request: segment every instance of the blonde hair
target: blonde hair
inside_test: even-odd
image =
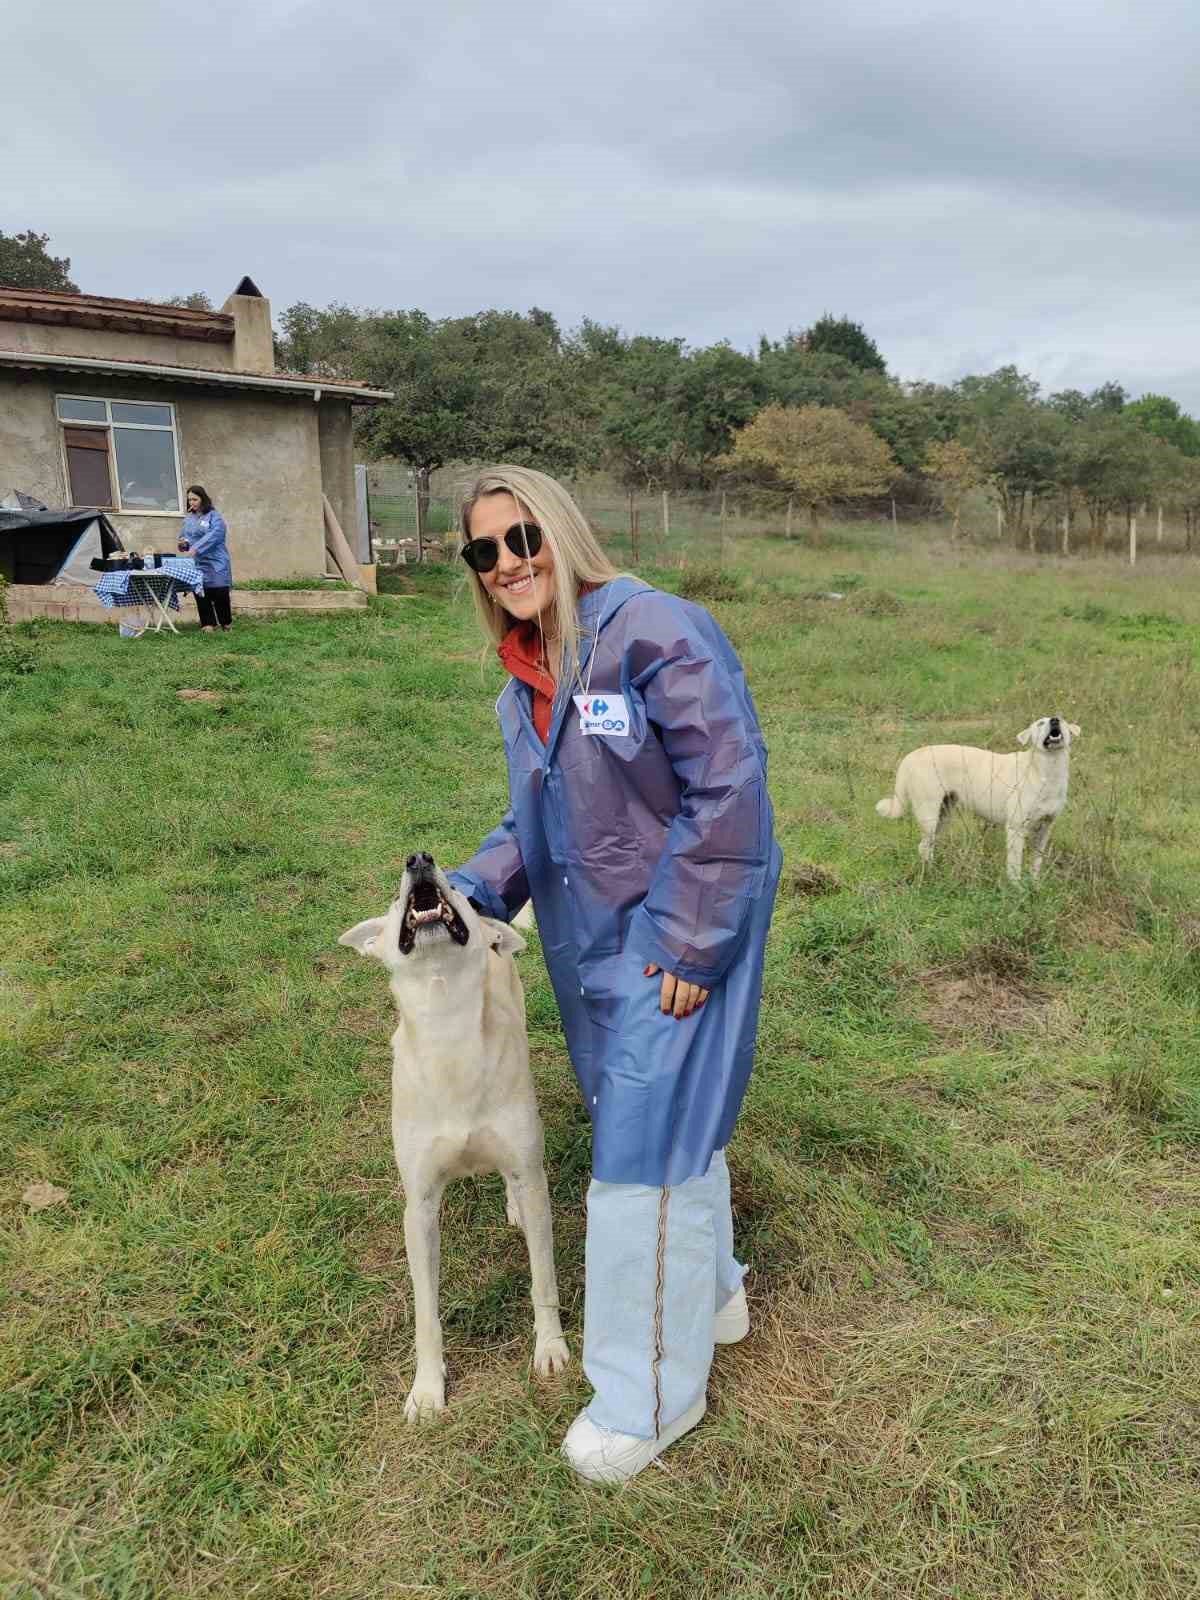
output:
[[[482,470],[462,501],[460,517],[461,544],[470,540],[470,516],[477,502],[488,495],[507,492],[539,527],[553,558],[554,610],[553,623],[561,649],[559,691],[576,680],[579,670],[581,629],[576,605],[582,584],[602,584],[620,575],[599,544],[577,503],[558,481],[534,469],[499,464]],[[478,574],[472,573],[471,587],[477,618],[486,637],[499,645],[514,620],[487,592]]]

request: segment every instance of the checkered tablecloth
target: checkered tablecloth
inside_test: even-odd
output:
[[[151,586],[165,606],[178,612],[180,591],[203,593],[204,585],[202,573],[194,561],[185,557],[167,557],[160,567],[117,571],[104,574],[96,585],[94,592],[106,608],[144,606],[151,603]]]

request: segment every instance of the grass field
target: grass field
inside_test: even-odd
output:
[[[1200,796],[1200,563],[1029,562],[845,528],[823,550],[740,540],[736,582],[672,568],[656,578],[706,594],[743,653],[768,736],[786,876],[769,953],[758,1066],[729,1157],[755,1331],[716,1359],[706,1422],[625,1492],[577,1485],[555,1448],[587,1392],[576,1361],[565,1381],[532,1382],[526,1267],[496,1179],[456,1186],[445,1209],[443,1290],[451,1407],[442,1424],[409,1430],[401,1415],[412,1367],[410,1303],[387,1121],[389,1003],[383,970],[335,946],[339,931],[386,906],[409,849],[460,860],[502,811],[505,779],[491,704],[499,682],[446,569],[407,569],[364,615],[239,622],[233,634],[119,641],[112,630],[47,624],[36,639],[41,670],[0,690],[0,1318],[0,1592],[7,1600],[477,1597],[869,1600],[1192,1600],[1200,1567]],[[1003,840],[960,818],[922,879],[911,826],[874,815],[899,755],[921,742],[962,740],[1005,750],[1031,717],[1056,709],[1080,724],[1069,803],[1036,893],[1003,882]],[[523,958],[568,1336],[578,1354],[588,1138],[536,944]],[[36,1181],[66,1192],[43,1210],[21,1199]]]

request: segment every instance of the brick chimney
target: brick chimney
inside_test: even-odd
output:
[[[250,278],[245,275],[221,308],[224,314],[232,315],[234,322],[233,366],[236,371],[270,374],[275,370],[270,304]]]

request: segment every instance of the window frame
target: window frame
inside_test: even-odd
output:
[[[59,433],[61,463],[68,497],[72,495],[70,467],[66,437],[67,428],[90,429],[106,433],[110,483],[115,503],[107,509],[124,516],[161,517],[182,518],[185,514],[176,406],[173,402],[165,400],[148,401],[61,392],[55,392],[53,399],[54,417]],[[161,510],[144,507],[125,507],[122,502],[114,428],[170,434],[179,510]],[[152,405],[169,410],[170,424],[149,424],[112,421],[112,409],[113,405]],[[59,401],[78,401],[104,405],[105,421],[64,419],[59,413]]]

